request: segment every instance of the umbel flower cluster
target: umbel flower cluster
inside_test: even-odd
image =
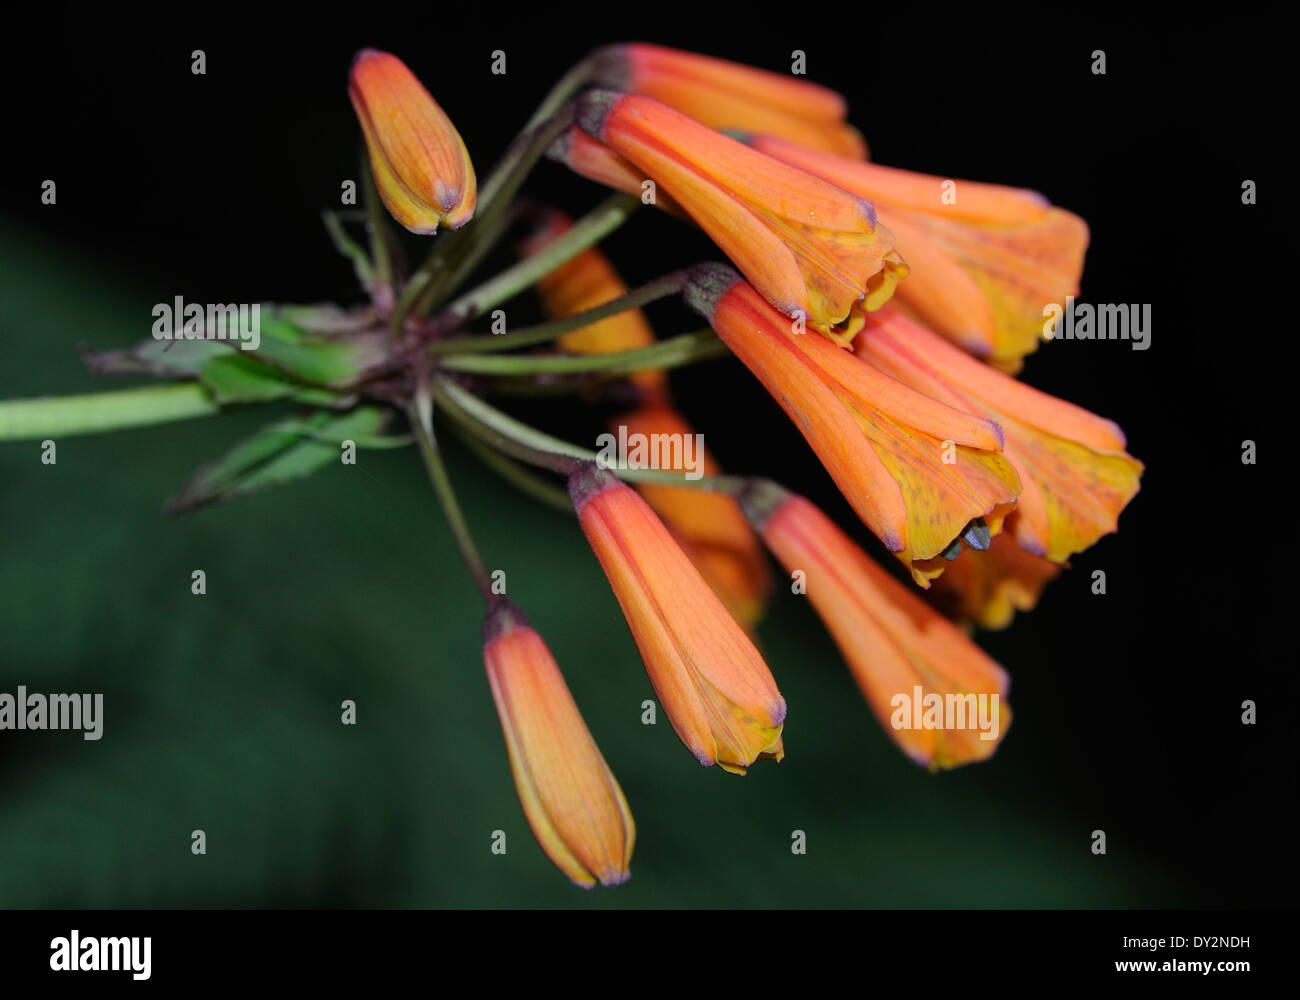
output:
[[[522,809],[545,854],[578,886],[614,885],[628,879],[635,834],[632,812],[545,643],[523,611],[495,589],[457,500],[434,433],[436,422],[525,494],[573,511],[620,605],[664,714],[693,758],[736,774],[783,754],[788,704],[752,636],[775,580],[765,548],[808,596],[886,734],[919,766],[937,770],[986,759],[1010,724],[1007,674],[971,640],[972,627],[999,628],[1030,607],[1070,558],[1114,529],[1143,472],[1115,424],[1014,378],[1043,337],[1044,308],[1077,293],[1089,233],[1083,221],[1031,191],[911,172],[873,163],[840,95],[803,80],[648,44],[600,49],[563,76],[482,184],[455,125],[397,56],[366,49],[352,63],[348,88],[368,154],[366,247],[331,213],[325,221],[370,296],[359,308],[268,306],[256,350],[242,350],[209,325],[164,349],[155,341],[90,359],[99,372],[165,377],[167,385],[56,401],[0,403],[0,438],[92,430],[212,413],[227,405],[294,399],[308,409],[302,419],[278,422],[195,475],[170,504],[180,512],[304,475],[336,459],[340,440],[364,447],[416,444],[465,562],[485,601],[484,659]],[[599,461],[599,454],[514,419],[488,399],[526,389],[587,397],[617,379],[629,407],[609,427],[645,442],[698,440],[674,405],[666,374],[672,367],[733,354],[791,419],[862,523],[900,566],[891,572],[811,502],[768,479],[723,473],[712,455],[662,450],[656,467]],[[647,204],[708,236],[726,261],[698,263],[629,290],[596,244]],[[538,161],[552,159],[613,192],[580,220],[517,193]],[[640,307],[679,295],[708,328],[657,339]],[[498,305],[533,289],[547,321],[504,333],[482,329]],[[521,254],[508,269],[471,284],[489,250],[513,233]],[[409,232],[432,238],[425,262],[410,269],[384,211]],[[384,433],[394,413],[406,414],[409,435]],[[978,724],[990,703],[998,725]]]

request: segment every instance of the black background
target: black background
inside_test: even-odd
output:
[[[931,173],[1032,187],[1086,218],[1093,233],[1081,290],[1084,301],[1152,303],[1153,345],[1141,353],[1122,343],[1058,342],[1031,356],[1022,378],[1118,421],[1148,472],[1118,532],[1081,556],[1053,590],[1077,589],[1074,599],[1050,600],[986,643],[1000,660],[1030,663],[1041,684],[1015,702],[1019,724],[1055,727],[1077,746],[1063,776],[1129,819],[1147,849],[1166,857],[1228,905],[1288,904],[1295,889],[1291,574],[1292,425],[1281,417],[1293,398],[1291,180],[1282,155],[1294,126],[1292,55],[1266,23],[1190,32],[1141,31],[1133,24],[993,17],[980,8],[881,15],[864,6],[674,11],[658,6],[542,9],[504,14],[484,2],[459,12],[383,4],[290,13],[161,11],[93,15],[55,5],[28,12],[31,26],[12,25],[6,55],[4,209],[110,275],[149,274],[194,301],[360,301],[356,279],[325,239],[318,212],[337,203],[340,181],[356,176],[357,126],[346,96],[346,68],[358,47],[388,48],[408,62],[459,127],[482,175],[559,73],[597,44],[641,38],[786,71],[792,48],[806,50],[809,78],[843,92],[877,162]],[[770,472],[819,501],[846,524],[853,520],[795,431],[755,383],[731,377],[720,391],[713,364],[674,374],[675,395],[730,470]],[[717,253],[670,218],[646,214],[605,244],[630,285]],[[543,164],[528,186],[578,214],[604,194],[555,165]],[[683,309],[667,305],[651,313],[662,336],[698,326]],[[37,193],[44,177],[58,176],[60,212],[43,214]],[[1090,604],[1083,596],[1092,569],[1105,569],[1110,593]],[[544,419],[559,433],[583,417],[554,403]],[[1107,737],[1119,718],[1145,720],[1121,744]],[[1240,726],[1240,702],[1257,700],[1260,725]],[[207,76],[190,74],[190,51],[206,50]],[[1242,440],[1257,441],[1259,465],[1241,465]],[[1258,205],[1241,205],[1243,179],[1258,183]],[[490,73],[493,49],[507,52],[507,75]],[[1107,75],[1090,72],[1095,48],[1106,50]]]

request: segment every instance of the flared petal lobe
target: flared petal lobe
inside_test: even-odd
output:
[[[809,148],[860,159],[866,152],[861,136],[845,122],[847,103],[836,92],[795,77],[766,71],[707,56],[644,43],[633,43],[606,48],[597,55],[595,78],[602,86],[654,98],[714,129],[737,129],[775,135]]]
[[[1005,672],[956,627],[877,565],[820,510],[803,498],[764,483],[763,492],[745,500],[746,509],[770,549],[788,571],[803,571],[808,597],[845,658],[858,685],[882,727],[912,760],[931,769],[949,768],[984,759],[994,752],[1012,719],[1005,701],[1010,683]]]
[[[578,124],[661,187],[717,244],[771,305],[787,316],[804,318],[808,326],[831,337],[847,322],[859,302],[878,308],[892,291],[893,281],[884,278],[905,265],[894,251],[892,234],[878,224],[872,204],[812,175],[768,157],[650,98],[600,91],[588,91],[579,102]]]
[[[503,601],[493,607],[484,623],[484,656],[487,673],[506,742],[515,785],[528,822],[545,853],[577,885],[588,889],[596,883],[611,887],[627,880],[636,831],[626,800],[590,734],[548,648],[517,609]]]
[[[931,595],[936,605],[949,617],[961,624],[999,631],[1010,625],[1016,613],[1032,610],[1036,606],[1044,588],[1061,572],[1062,566],[1030,553],[1021,548],[1010,534],[1004,533],[993,538],[987,551],[963,550],[935,582]]]
[[[1021,490],[1014,513],[1007,518],[1007,527],[1023,550],[1059,563],[1117,529],[1119,515],[1137,493],[1143,465],[1126,452],[1124,435],[1114,423],[1035,389],[983,364],[890,307],[872,315],[854,342],[854,361],[874,368],[935,399],[996,422],[1005,434],[1004,454],[1020,476]]]
[[[881,222],[894,234],[897,250],[909,264],[908,280],[899,287],[894,304],[948,339],[1003,370],[1014,372],[1042,340],[1044,307],[1077,293],[1090,232],[1081,218],[1054,206],[1034,191],[969,181],[958,181],[820,153],[771,136],[750,136],[748,142],[757,150],[873,201]]]
[[[357,54],[350,75],[349,94],[363,131],[377,190],[390,213],[405,228],[419,234],[434,234],[440,225],[458,229],[472,218],[476,200],[476,179],[468,152],[454,125],[410,70],[392,54],[366,49]]]
[[[591,465],[574,474],[568,487],[583,530],[618,600],[643,659],[650,681],[677,735],[700,763],[742,774],[758,759],[783,757],[782,730],[787,707],[766,664],[752,642],[643,499],[608,472]]]
[[[941,555],[965,532],[970,522],[983,518],[994,535],[1021,488],[1018,475],[1001,452],[1003,433],[995,422],[930,398],[817,337],[798,333],[730,269],[704,265],[693,271],[684,296],[764,386],[793,421],[861,519],[904,564],[923,588],[947,566]]]

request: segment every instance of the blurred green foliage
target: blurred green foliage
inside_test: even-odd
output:
[[[105,733],[98,743],[60,732],[0,733],[0,906],[733,907],[917,907],[1189,905],[1207,901],[1156,859],[1118,848],[1102,860],[1089,853],[1089,834],[1105,811],[1094,790],[1077,799],[1062,766],[1061,730],[1021,707],[1003,749],[990,763],[936,776],[908,763],[878,728],[811,611],[798,597],[778,596],[760,639],[789,705],[785,762],[757,766],[743,779],[697,766],[666,723],[641,725],[641,702],[653,695],[617,606],[574,521],[516,495],[454,445],[450,464],[490,566],[507,571],[509,590],[551,646],[600,746],[628,796],[639,827],[632,881],[615,891],[574,890],[533,843],[514,793],[480,654],[480,602],[459,563],[413,449],[361,452],[356,467],[336,463],[303,482],[175,519],[160,509],[194,470],[292,407],[281,404],[157,428],[59,440],[56,466],[41,465],[39,441],[0,444],[0,690],[104,691]],[[148,333],[148,294],[0,221],[6,288],[0,299],[0,398],[109,388],[80,369],[75,347],[124,347]],[[356,700],[359,725],[340,725],[342,700]],[[207,832],[207,856],[190,854],[193,829]],[[191,594],[192,570],[206,571],[207,595]],[[792,831],[806,831],[808,854],[791,854]],[[490,837],[506,830],[508,854],[492,855]]]

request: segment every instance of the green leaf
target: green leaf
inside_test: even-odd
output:
[[[234,355],[212,359],[203,370],[200,379],[220,403],[266,401],[291,397],[299,386],[277,369],[248,355]]]
[[[329,405],[341,398],[335,393],[299,383],[283,372],[248,354],[234,354],[214,358],[205,366],[199,380],[208,388],[219,403],[264,402],[289,398],[320,405]]]
[[[198,470],[165,506],[167,512],[173,514],[185,513],[213,503],[228,502],[251,493],[303,478],[340,459],[340,441],[372,438],[381,430],[391,411],[364,405],[342,415],[317,413],[306,419],[301,428],[288,428],[282,423],[269,426],[237,446],[216,462]]]
[[[371,435],[350,433],[342,438],[326,430],[321,430],[304,422],[288,420],[273,426],[277,430],[299,434],[306,437],[337,444],[344,440],[352,440],[359,449],[378,449],[382,450],[406,447],[416,442],[413,434],[397,435]]]
[[[200,339],[158,340],[153,338],[140,341],[129,349],[99,352],[85,351],[82,355],[83,362],[96,374],[131,375],[196,376],[215,358],[233,354],[237,349],[225,341]]]
[[[387,332],[374,326],[379,320],[367,310],[345,311],[329,304],[313,306],[267,306],[262,309],[257,350],[251,351],[236,347],[230,340],[208,339],[144,340],[125,350],[83,352],[83,362],[97,374],[184,377],[200,376],[224,402],[282,398],[295,393],[275,390],[269,371],[277,371],[314,386],[342,387],[356,384],[364,374],[386,358]],[[248,362],[255,358],[267,371],[263,371]]]
[[[357,334],[381,325],[382,321],[373,308],[345,309],[331,302],[325,302],[308,305],[281,305],[276,307],[276,315],[285,319],[309,333],[340,334]]]
[[[260,343],[254,354],[263,361],[306,382],[322,386],[341,387],[352,385],[360,380],[364,372],[383,359],[382,345],[377,337],[364,340],[339,340],[311,336],[280,314],[263,317],[260,326]]]

